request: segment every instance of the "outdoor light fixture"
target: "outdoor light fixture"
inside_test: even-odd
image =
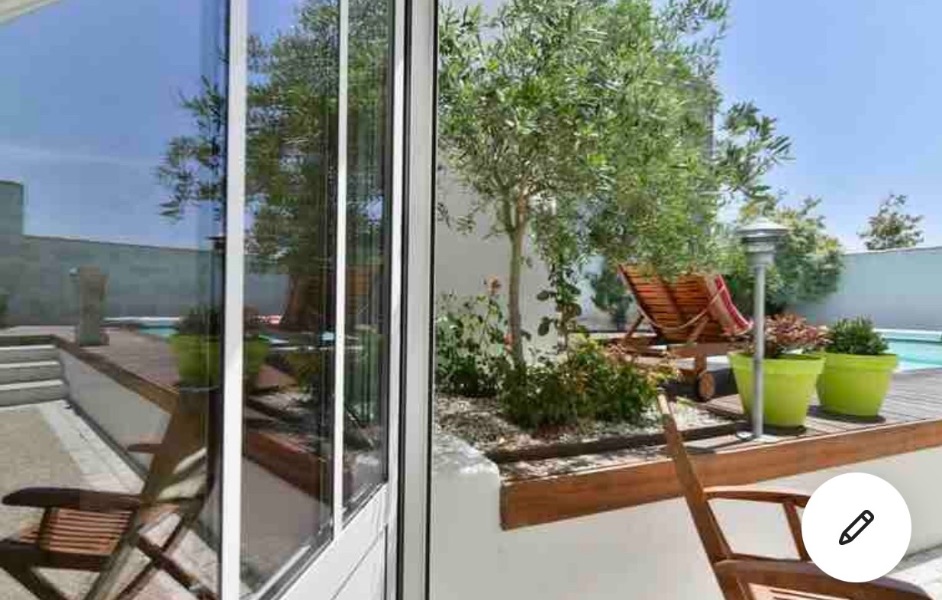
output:
[[[777,245],[786,235],[788,228],[765,218],[760,218],[736,230],[743,245],[750,265],[755,274],[754,291],[754,349],[752,425],[752,439],[761,440],[763,435],[764,383],[763,363],[765,352],[765,315],[766,269],[773,264]]]

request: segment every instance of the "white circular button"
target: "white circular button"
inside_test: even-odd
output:
[[[891,484],[876,476],[863,473],[850,473],[831,478],[815,491],[802,515],[802,535],[809,554],[816,565],[832,577],[847,582],[860,582],[871,581],[887,574],[899,563],[908,549],[911,533],[911,517],[905,501],[901,495]]]

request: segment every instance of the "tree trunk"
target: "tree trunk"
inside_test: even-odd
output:
[[[518,225],[511,233],[510,276],[509,280],[508,301],[509,323],[511,339],[511,353],[515,364],[519,366],[524,364],[524,359],[522,320],[520,302],[521,277],[523,258],[523,248],[526,232],[525,226]]]

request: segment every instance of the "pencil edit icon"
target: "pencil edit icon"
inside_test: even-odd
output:
[[[868,510],[863,510],[850,525],[847,526],[841,534],[839,542],[842,546],[852,542],[874,521],[874,516],[872,512]]]

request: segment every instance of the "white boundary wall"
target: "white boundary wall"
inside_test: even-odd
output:
[[[683,500],[676,499],[549,524],[502,532],[499,517],[500,481],[496,465],[462,441],[439,433],[435,439],[432,496],[431,598],[451,600],[575,600],[722,600]],[[820,484],[841,472],[862,471],[878,475],[893,484],[907,500],[913,521],[912,552],[942,544],[942,517],[937,513],[942,492],[942,447],[774,481],[767,485],[811,492]],[[794,557],[786,524],[779,506],[750,506],[726,501],[717,503],[720,518],[736,551]]]
[[[892,329],[942,330],[942,247],[845,254],[845,269],[836,292],[817,302],[794,306],[794,310],[816,323],[827,324],[844,317],[866,316],[872,319],[878,327]]]

